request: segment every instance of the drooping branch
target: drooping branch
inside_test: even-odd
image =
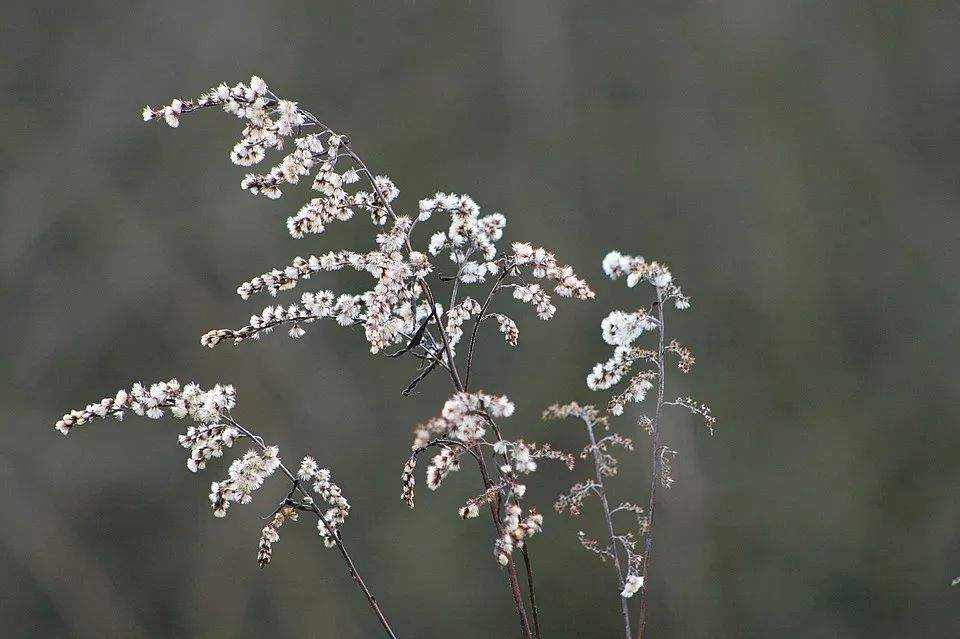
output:
[[[195,424],[179,437],[180,444],[191,451],[186,465],[193,473],[203,470],[211,459],[219,458],[239,440],[248,439],[256,447],[232,462],[226,479],[211,484],[210,499],[215,517],[225,517],[231,503],[249,503],[254,493],[278,470],[292,483],[284,505],[292,505],[294,495],[299,494],[301,498],[295,505],[318,516],[318,528],[327,545],[337,547],[352,577],[371,607],[388,637],[397,638],[376,600],[359,573],[338,531],[349,511],[349,505],[338,487],[330,482],[328,470],[320,469],[310,457],[305,457],[298,478],[282,463],[277,446],[268,446],[263,438],[233,418],[232,410],[236,403],[236,393],[231,385],[218,385],[205,391],[193,382],[182,386],[176,379],[146,387],[138,383],[98,402],[66,414],[56,423],[56,429],[66,435],[75,428],[97,419],[113,416],[121,420],[128,412],[158,420],[167,414],[180,419],[189,417]],[[271,554],[270,545],[277,540],[276,529],[282,521],[276,518],[282,509],[273,512],[273,526],[265,527],[258,551],[258,562],[262,566],[268,562]],[[309,479],[317,481],[314,485],[328,494],[316,496],[304,482]],[[317,504],[324,500],[333,507],[325,513],[321,512]]]
[[[360,574],[338,530],[334,529],[326,522],[324,514],[317,505],[318,500],[304,484],[281,462],[278,467],[291,482],[291,493],[287,495],[289,500],[294,491],[300,494],[303,498],[303,504],[318,518],[318,524],[326,527],[328,532],[328,538],[332,539],[347,567],[349,573],[363,594],[385,632],[392,639],[397,639],[396,635],[390,625],[382,609]],[[227,415],[225,420],[256,443],[263,450],[267,449],[263,439],[234,420],[232,416]]]

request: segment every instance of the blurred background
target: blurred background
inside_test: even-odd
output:
[[[958,205],[960,157],[960,5],[953,3],[818,3],[760,0],[709,2],[203,2],[14,3],[4,7],[0,72],[5,135],[0,140],[2,355],[3,446],[0,450],[0,635],[13,637],[374,637],[380,631],[335,554],[322,548],[311,527],[285,528],[269,569],[256,569],[256,540],[279,483],[222,521],[209,514],[208,483],[225,472],[221,464],[198,476],[185,471],[178,422],[100,422],[64,439],[50,428],[60,414],[141,380],[230,381],[239,388],[239,414],[291,457],[308,450],[333,469],[354,507],[344,530],[362,571],[403,637],[515,637],[511,599],[491,555],[489,523],[457,520],[456,507],[475,490],[475,478],[463,471],[409,511],[397,497],[412,425],[437,412],[449,389],[437,375],[412,398],[401,397],[412,363],[369,356],[361,334],[318,323],[298,342],[278,333],[261,342],[203,350],[197,340],[209,328],[241,325],[265,300],[241,301],[236,284],[299,255],[368,245],[369,226],[361,219],[299,242],[288,237],[283,221],[308,195],[294,187],[279,201],[250,197],[238,188],[243,172],[226,158],[239,131],[235,120],[213,112],[191,117],[177,130],[140,121],[140,109],[257,75],[347,133],[374,168],[396,179],[404,209],[438,189],[469,193],[487,210],[508,215],[507,240],[531,240],[551,248],[596,285],[595,303],[562,302],[555,321],[545,324],[517,308],[521,346],[510,351],[491,329],[474,379],[488,391],[510,393],[519,410],[505,425],[512,434],[577,449],[583,437],[576,423],[542,424],[539,411],[556,400],[594,401],[582,380],[593,363],[607,356],[598,323],[610,308],[637,306],[635,292],[601,278],[600,259],[611,248],[667,261],[694,304],[669,327],[698,355],[695,373],[672,387],[711,403],[720,425],[712,438],[693,417],[673,412],[665,431],[676,450],[676,484],[663,498],[652,581],[652,637],[949,637],[960,632],[960,591],[948,585],[960,572],[960,431],[957,427]],[[573,521],[549,509],[556,494],[586,473],[543,463],[528,493],[547,513],[546,532],[532,546],[547,637],[614,637],[620,627],[609,569],[579,547],[574,533],[597,527],[594,510]],[[619,492],[642,498],[647,452],[626,457]],[[352,280],[333,274],[322,285],[342,289]],[[633,418],[623,418],[619,429],[636,436]]]

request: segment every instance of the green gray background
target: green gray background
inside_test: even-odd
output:
[[[369,357],[361,336],[327,323],[295,342],[278,333],[266,341],[208,351],[197,340],[209,328],[239,325],[265,302],[235,296],[237,283],[300,254],[368,245],[369,226],[361,219],[307,240],[291,240],[282,222],[307,196],[294,188],[279,202],[250,197],[237,188],[243,171],[226,160],[238,123],[214,112],[190,118],[177,131],[140,122],[140,108],[256,74],[346,132],[373,166],[397,180],[404,208],[439,189],[466,193],[509,217],[507,239],[528,239],[552,248],[596,285],[595,303],[561,303],[556,320],[545,325],[517,308],[521,347],[510,351],[492,333],[475,376],[485,390],[509,393],[519,405],[508,432],[576,448],[581,439],[575,423],[542,425],[538,412],[554,400],[591,400],[582,380],[590,365],[606,355],[598,324],[608,309],[638,304],[631,291],[601,279],[599,260],[611,247],[667,261],[695,304],[670,326],[699,356],[694,374],[673,387],[711,402],[720,424],[713,438],[693,419],[675,412],[666,429],[677,456],[676,483],[663,500],[652,584],[653,637],[950,637],[960,630],[960,592],[948,583],[960,570],[960,472],[957,460],[957,207],[960,160],[960,5],[953,3],[747,1],[685,2],[171,2],[13,3],[5,7],[0,46],[4,134],[0,142],[3,445],[0,454],[0,634],[10,637],[373,637],[379,631],[336,556],[306,527],[284,529],[272,566],[259,572],[254,561],[258,531],[279,484],[223,521],[211,517],[205,493],[222,466],[196,477],[185,470],[175,422],[107,421],[62,438],[50,428],[59,415],[138,380],[232,381],[239,389],[239,416],[258,427],[290,457],[308,449],[332,469],[355,507],[345,529],[361,568],[403,637],[496,637],[516,634],[510,599],[491,555],[489,523],[457,520],[455,509],[477,484],[465,471],[409,511],[399,500],[399,476],[412,425],[436,412],[449,391],[438,375],[413,400],[400,397],[411,363]],[[574,533],[597,520],[570,521],[548,511],[554,495],[579,476],[544,463],[529,492],[548,512],[545,532],[533,546],[547,637],[617,636],[616,600],[608,569],[578,547]],[[635,495],[646,470],[646,454],[627,457],[619,493]],[[343,289],[351,278],[335,275],[323,281]]]

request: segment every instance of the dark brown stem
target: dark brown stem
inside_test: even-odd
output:
[[[401,394],[405,396],[409,396],[420,382],[428,376],[436,367],[440,363],[440,359],[435,359],[418,374],[404,389]]]
[[[348,567],[350,574],[362,591],[384,629],[389,637],[396,639],[395,635],[379,605],[376,599],[367,586],[357,570],[351,557],[338,533],[331,531],[331,536],[335,539],[336,545]],[[313,508],[316,515],[322,519],[322,515],[315,503]]]
[[[531,604],[534,628],[535,635],[537,639],[542,639],[542,634],[539,619],[539,613],[535,593],[533,573],[529,553],[528,544],[525,543],[522,549],[527,577],[529,596]]]
[[[641,589],[641,597],[637,639],[643,639],[645,635],[646,625],[648,618],[648,605],[649,575],[653,545],[654,517],[657,487],[661,479],[660,433],[662,409],[664,402],[664,352],[665,331],[663,309],[663,298],[662,291],[658,287],[656,305],[659,322],[659,343],[657,360],[659,377],[657,401],[655,415],[652,425],[652,462],[649,505],[647,515],[647,527],[643,563],[643,585]]]

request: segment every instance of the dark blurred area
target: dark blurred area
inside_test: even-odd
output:
[[[676,458],[676,483],[663,500],[651,594],[653,637],[951,637],[960,634],[960,589],[948,585],[960,571],[960,431],[957,427],[958,203],[960,156],[960,6],[956,3],[818,3],[760,0],[713,2],[171,2],[8,3],[2,33],[2,232],[3,440],[0,461],[0,635],[7,637],[373,637],[379,629],[334,552],[323,548],[311,526],[285,528],[268,570],[255,566],[257,536],[280,483],[220,521],[210,516],[207,486],[226,472],[222,463],[197,476],[186,471],[176,421],[100,422],[63,438],[51,428],[60,414],[141,380],[230,381],[239,391],[238,417],[258,427],[290,459],[307,450],[332,469],[354,506],[344,530],[362,571],[403,637],[514,637],[512,603],[492,554],[489,521],[458,521],[455,508],[476,491],[476,478],[465,470],[434,494],[421,489],[414,512],[399,501],[399,476],[414,424],[437,412],[450,389],[439,375],[404,399],[412,363],[369,356],[362,336],[325,322],[296,342],[279,333],[262,342],[204,350],[197,340],[209,328],[242,325],[266,300],[241,301],[236,284],[299,255],[369,245],[369,226],[362,218],[306,240],[291,240],[283,222],[309,195],[293,187],[277,202],[245,195],[227,155],[239,132],[236,120],[214,112],[186,118],[178,130],[140,122],[140,109],[258,75],[344,132],[376,170],[394,177],[405,209],[439,189],[470,193],[486,210],[508,215],[507,240],[530,240],[553,249],[596,286],[595,303],[561,302],[556,320],[545,324],[517,308],[521,346],[510,351],[490,329],[474,377],[485,390],[508,393],[518,404],[508,432],[574,449],[583,441],[576,423],[543,424],[539,412],[555,400],[602,401],[583,385],[587,369],[607,354],[598,323],[610,308],[637,306],[636,292],[602,279],[599,260],[611,248],[666,261],[694,303],[670,328],[696,351],[698,367],[673,388],[711,403],[720,425],[712,438],[695,418],[674,412],[665,430]],[[609,569],[579,547],[574,533],[598,525],[595,511],[573,521],[549,509],[555,495],[582,475],[546,463],[529,483],[531,500],[547,511],[546,530],[532,546],[547,637],[615,637],[620,624]],[[642,499],[647,455],[626,456],[618,494]],[[344,289],[344,278],[331,274],[322,285]]]

